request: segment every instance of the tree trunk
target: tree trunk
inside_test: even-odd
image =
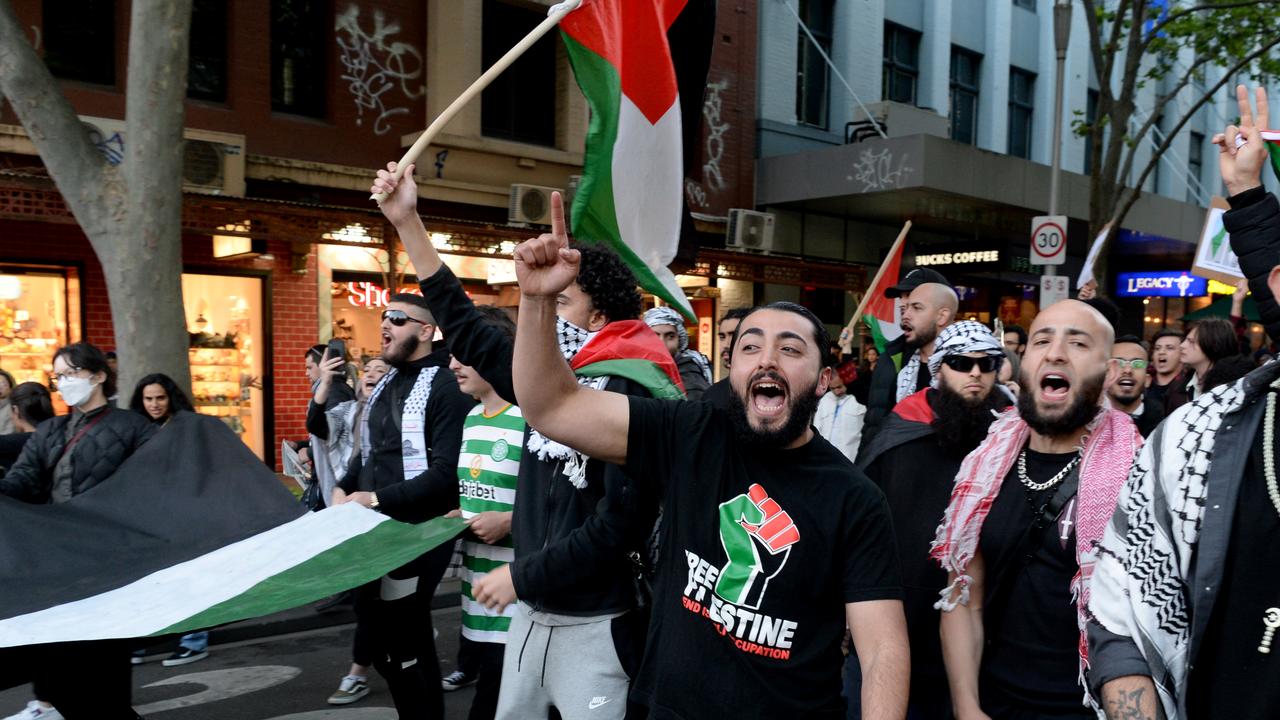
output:
[[[189,392],[188,340],[181,291],[182,134],[192,0],[157,0],[133,3],[130,35],[125,160],[120,167],[110,167],[89,140],[86,132],[56,81],[31,46],[8,0],[0,0],[0,92],[8,99],[93,248],[104,271],[119,361],[121,397],[127,397],[142,374],[164,372]],[[102,303],[102,298],[87,297],[89,303]]]

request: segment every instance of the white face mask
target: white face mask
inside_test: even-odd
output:
[[[90,399],[95,384],[88,378],[69,377],[59,381],[58,390],[64,402],[70,407],[78,407]]]

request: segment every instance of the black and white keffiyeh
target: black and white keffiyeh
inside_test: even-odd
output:
[[[1167,718],[1179,717],[1178,697],[1185,697],[1189,668],[1191,609],[1188,604],[1191,561],[1198,547],[1207,493],[1207,481],[1216,440],[1225,419],[1242,408],[1280,374],[1280,364],[1273,363],[1230,385],[1221,386],[1178,409],[1166,419],[1143,448],[1119,496],[1117,510],[1100,541],[1088,608],[1091,618],[1109,632],[1132,639],[1141,650],[1151,670]]]
[[[987,327],[976,321],[966,320],[949,325],[940,332],[935,343],[934,350],[928,361],[932,387],[937,388],[940,382],[939,369],[944,359],[951,355],[961,355],[980,352],[988,355],[1004,357],[1004,350],[1001,344]]]
[[[430,398],[431,384],[440,367],[428,367],[420,372],[403,407],[401,424],[403,479],[408,480],[421,474],[429,468],[428,448],[425,437],[425,411]],[[362,461],[367,463],[372,449],[367,418],[387,383],[399,373],[394,366],[376,385],[366,405],[367,409],[361,420],[360,448]]]
[[[917,385],[921,362],[919,351],[915,351],[912,355],[904,364],[897,377],[896,402],[900,402],[917,391]]]
[[[534,454],[540,461],[557,460],[562,461],[561,471],[575,488],[580,490],[586,487],[586,465],[589,458],[580,452],[546,437],[530,426],[526,449]],[[557,316],[556,330],[559,347],[566,361],[571,363],[576,355],[597,335]],[[577,381],[581,385],[595,389],[603,389],[608,382],[609,376],[591,377],[578,376]]]
[[[690,359],[696,364],[708,383],[713,382],[713,375],[709,360],[701,353],[689,347],[689,336],[684,324],[684,318],[676,311],[668,306],[651,308],[643,314],[643,320],[650,328],[661,325],[672,325],[676,330],[678,337],[678,350],[674,357],[677,362],[681,359],[686,357]]]

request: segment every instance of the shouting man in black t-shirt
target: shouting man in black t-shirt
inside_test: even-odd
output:
[[[1100,547],[1090,609],[1090,681],[1110,718],[1225,718],[1255,720],[1275,718],[1280,705],[1280,654],[1275,635],[1280,629],[1280,576],[1275,571],[1280,545],[1280,494],[1276,482],[1277,434],[1275,422],[1280,364],[1273,361],[1237,382],[1220,387],[1171,413],[1143,450]],[[1258,120],[1255,125],[1247,93],[1242,86],[1237,89],[1242,124],[1213,139],[1221,146],[1220,167],[1231,207],[1222,219],[1271,339],[1280,338],[1280,309],[1274,300],[1280,291],[1280,202],[1263,188],[1260,175],[1269,158],[1263,131],[1268,127],[1265,93],[1258,89]]]
[[[757,717],[843,718],[846,706],[840,695],[841,636],[848,623],[865,678],[861,699],[864,718],[901,718],[905,714],[909,661],[895,542],[884,497],[849,461],[811,429],[813,412],[828,383],[826,330],[808,310],[788,302],[757,309],[740,322],[732,355],[730,407],[629,397],[580,386],[556,348],[554,299],[577,276],[579,259],[558,222],[553,232],[519,245],[514,258],[522,292],[514,367],[515,389],[528,422],[547,436],[600,460],[622,464],[633,478],[662,492],[664,515],[647,652],[631,695],[658,718]]]
[[[1001,344],[990,330],[976,321],[962,321],[945,327],[939,334],[929,363],[933,384],[897,404],[870,446],[859,455],[858,466],[887,495],[903,569],[904,599],[912,657],[910,717],[920,720],[947,720],[951,714],[939,636],[939,612],[933,607],[948,577],[928,555],[939,522],[949,502],[954,481],[964,457],[981,443],[996,414],[1008,406],[1008,399],[994,386],[1004,355]]]
[[[1019,403],[993,423],[985,440],[963,462],[931,554],[949,573],[949,586],[942,591],[941,641],[955,713],[958,718],[1092,718],[1097,714],[1084,704],[1083,624],[1096,543],[1101,537],[1142,439],[1126,413],[1099,406],[1103,387],[1117,373],[1110,359],[1114,333],[1108,320],[1086,303],[1069,299],[1042,310],[1029,330],[1030,341],[1022,362]]]

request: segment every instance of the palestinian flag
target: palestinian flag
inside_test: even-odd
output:
[[[583,377],[613,376],[626,378],[646,388],[655,399],[685,399],[685,393],[678,369],[666,346],[646,324],[639,320],[609,322],[576,354],[570,364],[576,375]]]
[[[352,503],[310,514],[219,419],[181,412],[103,483],[61,505],[38,505],[0,498],[0,648],[40,643],[137,637],[186,632],[271,613],[311,602],[377,578],[456,536],[462,529],[462,520],[441,518],[421,525],[406,525]]]
[[[904,243],[899,242],[895,253],[884,261],[878,281],[874,287],[868,289],[869,296],[862,319],[869,328],[878,352],[883,355],[888,344],[902,335],[897,300],[885,297],[885,291],[898,283]]]
[[[1273,171],[1278,179],[1280,179],[1280,131],[1272,130],[1261,130],[1261,136],[1266,142],[1266,146],[1268,151]]]
[[[570,213],[572,232],[579,239],[606,243],[626,261],[642,286],[693,319],[693,310],[668,267],[679,251],[682,233],[693,234],[685,202],[686,144],[701,126],[700,110],[714,26],[714,4],[705,0],[587,0],[560,22],[563,39],[579,85],[591,109],[582,179]],[[689,51],[689,38],[703,38],[705,52]],[[671,37],[682,39],[675,54],[681,61],[679,68],[674,60]],[[696,92],[696,101],[686,96]]]

